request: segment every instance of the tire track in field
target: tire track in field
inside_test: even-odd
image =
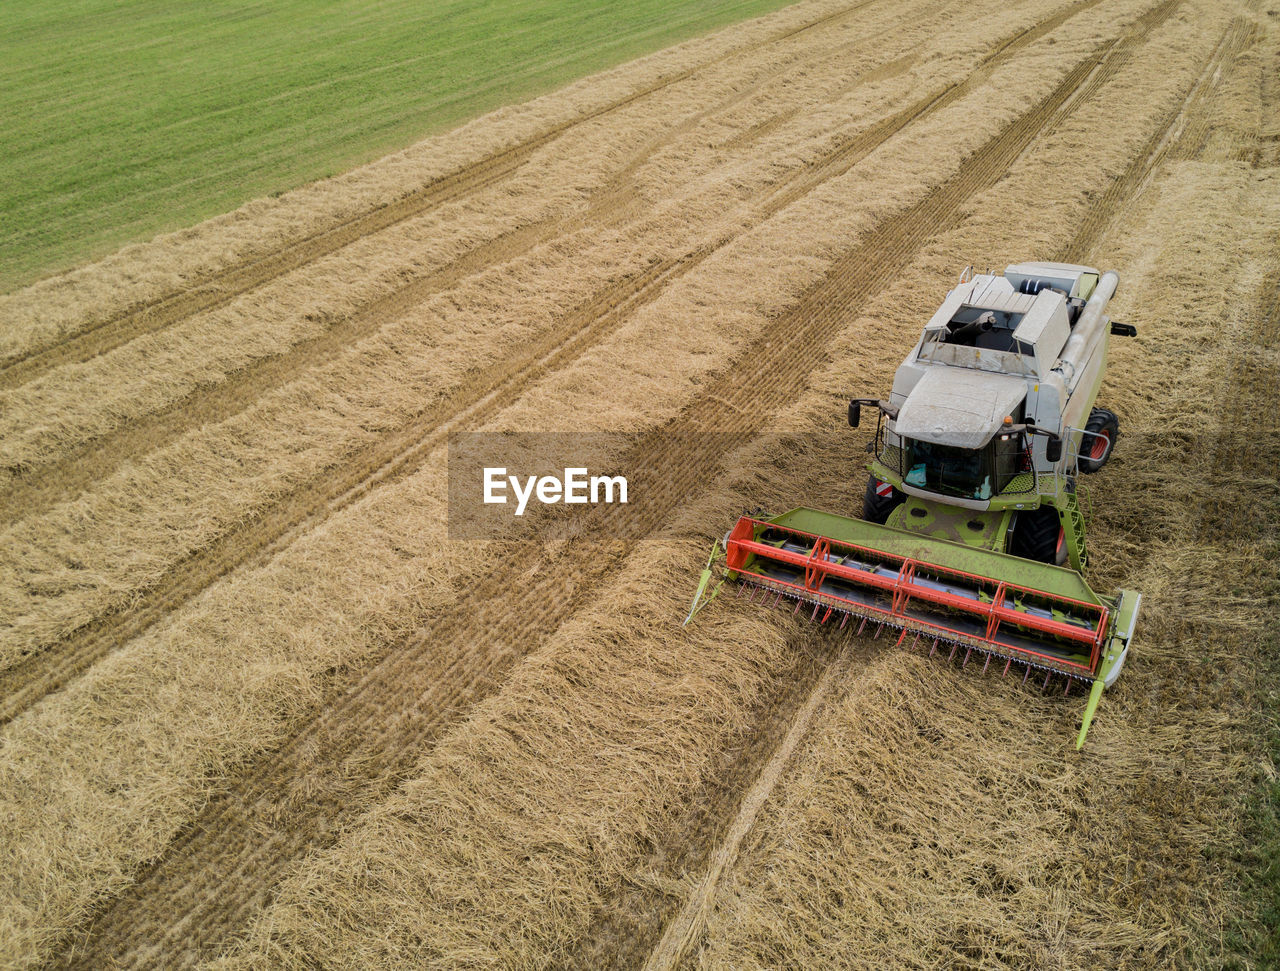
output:
[[[717,752],[717,763],[694,792],[683,800],[689,811],[668,827],[665,841],[655,833],[649,859],[634,868],[673,882],[704,867],[708,848],[714,846],[724,828],[725,805],[732,807],[754,779],[753,767],[768,760],[825,673],[833,667],[842,651],[868,665],[884,648],[884,642],[852,641],[835,626],[796,625],[787,637],[786,655],[795,659],[792,667],[779,674],[778,681],[753,703],[734,748]],[[588,931],[574,942],[558,960],[556,967],[609,971],[638,968],[661,936],[669,912],[681,901],[672,893],[653,892],[651,887],[620,886],[594,914]]]
[[[671,132],[654,139],[646,149],[639,153],[601,189],[599,195],[605,199],[630,199],[631,191],[627,184],[649,159],[663,147],[674,142],[677,137],[695,131],[698,125],[717,114],[729,111],[748,101],[769,84],[774,83],[787,72],[778,71],[716,107],[699,112],[687,119]],[[869,36],[861,37],[857,47],[842,43],[806,58],[805,63],[819,66],[830,59],[859,57],[865,48],[874,48],[876,42],[899,31],[904,23],[931,12],[927,4],[923,11],[916,8],[907,9],[891,24]],[[863,86],[892,78],[906,72],[917,59],[916,55],[909,54],[861,72],[829,97],[839,98]],[[798,117],[808,105],[802,105],[773,114],[770,120],[777,125],[756,125],[714,148],[721,151],[729,148],[740,149],[751,145],[764,134]],[[796,67],[795,63],[788,65],[788,72]]]
[[[255,398],[283,385],[359,339],[376,332],[386,323],[436,294],[484,270],[518,258],[544,242],[584,228],[617,226],[636,219],[641,210],[626,181],[657,151],[688,133],[706,118],[735,107],[767,85],[809,63],[832,56],[831,49],[795,55],[716,106],[709,107],[656,136],[638,150],[624,168],[593,193],[585,213],[549,217],[519,227],[479,245],[446,264],[346,314],[321,335],[302,341],[282,353],[262,358],[215,383],[199,385],[182,398],[66,452],[51,463],[23,472],[0,496],[0,522],[11,522],[72,498],[92,484],[106,479],[125,463],[167,445],[192,429],[226,420],[244,409]],[[876,67],[847,85],[849,90],[887,75]],[[808,164],[811,169],[822,170],[825,158]],[[867,0],[848,12],[867,6],[876,0]]]
[[[261,563],[327,518],[360,498],[374,487],[410,474],[431,451],[441,446],[452,431],[477,426],[516,400],[530,383],[577,358],[607,334],[630,313],[657,297],[666,287],[744,232],[766,221],[831,178],[842,175],[904,127],[958,101],[986,81],[1003,58],[1028,45],[1100,0],[1084,0],[999,45],[981,60],[971,75],[897,112],[802,169],[793,182],[780,184],[755,208],[749,226],[737,225],[735,229],[680,256],[657,263],[601,292],[503,365],[476,373],[444,401],[405,422],[398,430],[341,458],[260,515],[227,531],[202,549],[175,562],[162,581],[137,593],[127,608],[106,613],[55,644],[0,672],[0,727],[177,608],[234,569]],[[1090,70],[1087,86],[1072,92],[1072,104],[1105,80],[1102,71]],[[1099,53],[1099,65],[1108,59]]]
[[[771,134],[797,118],[806,109],[802,106],[778,113],[725,140],[718,147],[725,150],[735,150],[751,144]],[[908,71],[919,61],[918,54],[912,53],[879,66],[859,78],[857,82],[837,90],[832,96],[833,100],[844,96],[856,88],[857,84],[886,80]]]
[[[1194,532],[1195,542],[1240,551],[1242,543],[1263,543],[1280,529],[1280,485],[1275,476],[1280,464],[1280,431],[1273,418],[1280,400],[1280,244],[1270,250],[1269,269],[1251,300],[1252,324],[1244,340],[1236,340],[1227,361],[1230,371],[1218,391],[1220,422],[1214,440],[1207,444],[1204,467],[1213,471],[1206,479]],[[1273,589],[1280,590],[1280,583],[1273,582]]]
[[[1241,15],[1232,20],[1213,57],[1198,81],[1194,104],[1188,104],[1179,118],[1175,137],[1170,144],[1160,146],[1162,159],[1167,154],[1179,160],[1193,160],[1202,157],[1206,150],[1216,117],[1214,112],[1206,109],[1207,102],[1216,95],[1225,76],[1224,70],[1237,63],[1240,55],[1247,49],[1257,44],[1260,33],[1255,19]],[[1256,162],[1259,143],[1259,132],[1253,131],[1250,138],[1237,136],[1231,140],[1235,147],[1230,159]],[[1257,15],[1258,0],[1250,0],[1248,7],[1251,14]]]
[[[875,0],[863,1],[764,39],[738,47],[652,83],[632,93],[437,178],[400,199],[371,209],[263,255],[256,255],[205,276],[186,287],[96,323],[51,346],[37,350],[0,367],[0,390],[10,390],[59,365],[86,361],[147,333],[160,330],[195,314],[222,306],[241,295],[361,239],[449,202],[463,198],[504,179],[525,164],[536,151],[577,126],[602,117],[687,80],[708,69],[845,18]]]
[[[1077,2],[1015,37],[1011,42],[1017,46],[1024,46],[1059,26],[1068,19],[1097,5],[1101,0],[1077,0]],[[803,106],[779,114],[724,142],[721,148],[734,148],[751,142],[770,134],[796,118],[804,110]],[[917,60],[915,56],[910,55],[874,68],[866,80],[884,80],[910,69]],[[838,92],[836,98],[852,90],[852,86]],[[936,15],[935,11],[928,15]]]
[[[854,656],[847,650],[841,659],[830,664],[790,723],[783,738],[744,795],[723,839],[716,847],[703,874],[692,889],[680,911],[667,923],[661,939],[645,961],[642,971],[674,971],[693,944],[701,937],[723,873],[736,862],[742,842],[753,826],[761,810],[789,765],[797,747],[807,734],[814,715],[827,701],[838,675],[848,679]]]
[[[1207,98],[1217,83],[1224,66],[1232,63],[1252,37],[1252,25],[1243,18],[1236,18],[1229,25],[1184,100],[1165,119],[1119,177],[1108,186],[1098,203],[1090,209],[1078,232],[1060,257],[1065,262],[1086,263],[1094,248],[1100,244],[1111,226],[1118,224],[1122,204],[1130,207],[1141,197],[1162,165],[1176,148],[1178,157],[1193,157],[1201,151],[1207,139],[1211,118],[1205,109]]]
[[[149,955],[163,954],[166,963],[182,963],[210,954],[262,907],[293,858],[332,841],[334,830],[394,787],[444,727],[495,689],[518,659],[577,610],[593,589],[624,564],[627,543],[589,551],[579,542],[581,556],[559,571],[532,572],[521,557],[510,557],[477,583],[468,602],[441,620],[428,637],[396,646],[343,693],[335,692],[315,718],[278,750],[261,758],[175,839],[162,859],[101,913],[84,945],[64,954],[67,964],[83,967],[147,961]],[[688,495],[694,495],[719,457],[750,440],[772,412],[789,404],[808,379],[813,348],[824,346],[856,309],[888,285],[933,236],[960,223],[964,201],[992,186],[1042,131],[1061,120],[1080,100],[1072,96],[1104,65],[1116,41],[1081,62],[1050,95],[1024,113],[962,164],[958,172],[917,204],[889,218],[833,266],[831,272],[789,311],[769,323],[759,339],[668,428],[645,435],[623,466],[669,468],[664,489],[631,506],[628,513],[650,530],[659,528]],[[679,430],[716,429],[714,452],[706,436],[679,436]],[[498,632],[477,645],[476,630]],[[1167,17],[1174,2],[1158,8]]]

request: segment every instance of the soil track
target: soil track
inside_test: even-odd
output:
[[[559,385],[598,373],[625,334],[659,315],[681,289],[731,265],[747,245],[847,183],[876,185],[878,166],[937,135],[933,125],[991,102],[997,121],[937,146],[940,177],[877,203],[848,241],[828,247],[821,272],[776,314],[765,314],[709,375],[680,389],[668,418],[657,406],[618,467],[670,469],[660,491],[640,497],[628,512],[641,533],[659,535],[705,492],[709,472],[767,435],[772,422],[812,391],[815,369],[851,328],[947,235],[967,227],[976,205],[1014,171],[1061,179],[1074,233],[1037,257],[1085,262],[1128,220],[1171,159],[1199,159],[1211,143],[1214,98],[1240,56],[1264,36],[1252,11],[1216,19],[1204,4],[1192,11],[1222,39],[1185,46],[1184,85],[1160,92],[1165,108],[1122,132],[1091,125],[1100,105],[1126,96],[1121,80],[1152,66],[1154,37],[1178,30],[1194,0],[1134,3],[1111,34],[1075,43],[1059,29],[1093,22],[1099,0],[1041,5],[1035,23],[1000,36],[953,77],[927,77],[922,89],[861,118],[855,128],[810,149],[801,161],[786,157],[786,132],[807,110],[780,95],[759,118],[752,103],[774,89],[823,81],[829,97],[873,96],[917,67],[910,56],[885,54],[876,64],[842,77],[840,51],[878,43],[911,17],[884,0],[817,9],[814,19],[671,75],[411,193],[238,264],[10,364],[0,375],[3,391],[190,320],[342,248],[448,203],[494,189],[567,134],[678,86],[694,101],[711,68],[748,77],[722,100],[685,115],[622,156],[580,209],[539,218],[495,237],[353,310],[319,334],[68,452],[22,477],[0,506],[5,517],[37,516],[207,423],[221,422],[437,295],[517,258],[607,229],[642,243],[653,228],[655,172],[683,172],[695,187],[741,180],[741,203],[680,246],[639,261],[555,319],[538,324],[516,351],[469,371],[436,402],[401,418],[366,444],[328,456],[308,478],[190,551],[176,551],[161,580],[117,595],[109,610],[0,673],[0,726],[21,733],[28,714],[58,703],[82,674],[217,587],[220,578],[253,570],[289,553],[321,524],[357,513],[364,498],[442,463],[449,433],[492,426],[537,408]],[[84,877],[97,912],[67,911],[33,955],[58,967],[187,966],[212,957],[248,934],[251,954],[270,932],[275,896],[327,852],[419,771],[441,739],[503,692],[525,659],[537,653],[601,591],[625,581],[639,543],[609,541],[609,517],[599,513],[550,563],[540,548],[516,547],[467,581],[452,604],[407,624],[420,629],[380,645],[364,664],[336,672],[268,752],[232,753],[205,806],[189,814],[159,855],[105,895]],[[635,888],[609,888],[565,955],[590,966],[638,964],[673,968],[695,952],[721,879],[834,685],[853,675],[848,661],[825,670],[813,666],[775,701],[795,716],[784,725],[751,716],[782,740],[778,748],[753,744],[708,772],[704,823],[683,829],[706,845],[669,849],[700,876],[634,903]],[[1080,136],[1112,155],[1114,175],[1053,173],[1053,154],[1064,138]],[[772,152],[776,177],[763,186],[725,160]],[[632,905],[660,919],[643,948],[623,915]],[[1012,102],[1004,85],[1036,75],[1050,79],[1034,97]],[[1272,372],[1242,364],[1236,383],[1256,388]],[[768,69],[751,74],[752,61],[772,58]]]

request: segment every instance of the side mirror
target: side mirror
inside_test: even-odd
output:
[[[1110,333],[1116,336],[1133,337],[1137,335],[1137,330],[1134,325],[1126,324],[1115,321],[1110,321]]]
[[[1046,444],[1046,458],[1049,463],[1056,464],[1061,460],[1063,443],[1061,437],[1054,435],[1048,437]]]
[[[856,401],[850,401],[848,411],[848,421],[850,426],[854,428],[858,428],[860,421],[860,402]]]

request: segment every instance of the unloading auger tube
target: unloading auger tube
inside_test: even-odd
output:
[[[744,515],[712,550],[685,623],[728,584],[741,596],[857,632],[897,631],[897,643],[987,671],[993,667],[1046,690],[1060,679],[1064,695],[1079,681],[1091,689],[1075,747],[1082,747],[1104,689],[1114,683],[1125,663],[1142,596],[1131,590],[1100,596],[1085,580],[1084,518],[1077,502],[1077,476],[1105,466],[1118,436],[1118,418],[1095,404],[1111,335],[1133,336],[1134,328],[1109,321],[1104,312],[1119,276],[1071,264],[1026,263],[1008,267],[1002,275],[964,273],[898,370],[889,399],[853,399],[849,424],[858,426],[862,405],[876,408],[878,422],[862,519],[800,507],[776,517]]]

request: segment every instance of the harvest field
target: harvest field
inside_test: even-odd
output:
[[[123,244],[224,212],[246,201],[342,171],[494,108],[550,90],[566,81],[782,5],[785,0],[531,0],[419,2],[412,0],[284,0],[255,4],[224,0],[177,4],[163,0],[46,0],[5,6],[0,43],[0,122],[7,138],[0,159],[0,288],[6,290],[110,252]]]
[[[1015,17],[995,1],[806,0],[487,115],[359,169],[243,208],[0,298],[0,943],[0,967],[684,968],[1262,966],[1280,961],[1276,903],[1280,532],[1280,10],[1253,0],[1029,0]],[[1084,700],[1046,695],[909,649],[722,597],[681,628],[708,547],[745,508],[860,508],[867,429],[843,426],[847,398],[879,393],[960,269],[1028,259],[1084,262],[1121,273],[1111,315],[1138,328],[1137,339],[1116,342],[1099,401],[1122,416],[1117,457],[1085,487],[1093,585],[1142,589],[1145,611],[1122,679],[1106,694],[1083,753],[1073,748]],[[451,541],[447,528],[449,435],[480,431],[599,431],[598,467],[663,471],[627,511],[644,538],[613,536],[607,516],[585,511],[577,535],[541,542]]]

